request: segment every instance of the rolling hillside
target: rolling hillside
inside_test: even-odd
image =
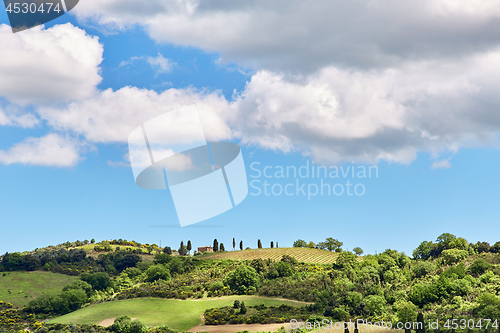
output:
[[[92,324],[99,323],[106,319],[114,318],[125,315],[142,320],[147,326],[154,326],[167,325],[171,328],[183,331],[187,330],[202,323],[202,316],[205,309],[224,306],[231,306],[236,299],[244,301],[247,306],[263,304],[267,306],[278,306],[282,304],[286,304],[292,306],[303,306],[308,303],[295,301],[253,296],[243,296],[230,296],[215,298],[208,298],[197,300],[185,300],[150,298],[141,298],[124,300],[95,304],[89,306],[68,314],[50,320],[49,323],[59,323],[68,324],[72,323],[85,324]]]
[[[280,260],[283,255],[288,255],[294,258],[300,262],[322,264],[330,264],[336,261],[338,253],[332,252],[325,250],[306,248],[268,248],[264,249],[251,249],[240,251],[230,251],[205,254],[196,257],[200,259],[221,259],[244,260],[250,260],[259,258],[264,259],[270,259],[275,261]]]
[[[15,272],[6,272],[0,273],[0,300],[11,303],[17,307],[22,307],[28,304],[30,300],[41,295],[43,293],[54,295],[62,291],[62,288],[66,285],[78,279],[76,277],[41,271],[28,272],[22,271],[17,271]]]

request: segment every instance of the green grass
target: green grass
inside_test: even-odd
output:
[[[240,251],[234,251],[220,252],[205,254],[195,257],[201,259],[221,259],[244,260],[250,260],[259,258],[264,259],[270,259],[276,261],[280,260],[283,255],[288,255],[294,258],[300,262],[319,264],[330,264],[335,262],[338,256],[338,253],[332,252],[325,250],[306,248],[268,248],[264,249],[252,249]]]
[[[17,307],[22,307],[28,304],[31,299],[35,298],[43,293],[54,295],[60,292],[64,286],[76,280],[78,278],[70,276],[48,272],[38,271],[32,272],[0,272],[0,300],[11,303]]]
[[[91,324],[98,323],[107,318],[113,318],[125,315],[130,317],[139,319],[149,326],[156,326],[167,325],[171,328],[181,331],[185,331],[194,327],[202,323],[201,317],[206,309],[225,306],[231,306],[236,299],[244,301],[247,306],[263,304],[267,306],[276,306],[281,304],[285,304],[293,306],[303,306],[308,303],[253,296],[228,296],[220,298],[206,298],[198,300],[185,300],[150,298],[140,298],[96,304],[92,305],[63,316],[50,320],[49,323],[78,324]]]

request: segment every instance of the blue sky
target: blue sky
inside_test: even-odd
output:
[[[272,240],[285,248],[298,238],[318,242],[332,236],[344,242],[344,248],[362,247],[367,254],[391,248],[409,253],[423,240],[432,240],[445,231],[472,241],[500,241],[499,207],[500,159],[498,148],[499,110],[498,86],[500,38],[491,36],[467,50],[468,39],[487,31],[495,18],[469,30],[469,35],[457,38],[445,30],[410,37],[396,31],[367,43],[373,29],[344,22],[344,28],[318,16],[330,4],[321,2],[318,8],[304,13],[301,24],[286,26],[298,14],[292,9],[284,15],[279,6],[265,9],[259,1],[246,6],[212,2],[204,5],[184,0],[179,8],[161,8],[135,17],[133,4],[89,0],[36,33],[9,35],[5,25],[0,32],[0,190],[0,253],[27,250],[72,240],[119,238],[178,247],[181,240],[191,240],[194,247],[211,244],[215,237],[229,248],[233,237],[254,248],[259,238],[266,247]],[[249,165],[300,167],[308,164],[349,167],[378,166],[378,179],[325,179],[331,184],[350,182],[364,184],[365,194],[357,196],[254,195],[254,189],[240,205],[220,215],[188,227],[181,228],[169,190],[148,190],[137,187],[127,160],[127,133],[147,120],[170,109],[195,103],[210,127],[207,134],[210,140],[235,142],[241,146],[249,183],[257,178]],[[442,0],[444,14],[430,25],[480,22],[489,12],[487,6],[463,12]],[[382,14],[391,4],[387,0],[367,18],[368,23],[394,19],[395,25],[424,26],[435,8],[419,9],[409,23],[399,21],[395,12]],[[366,8],[359,4],[353,8],[344,8],[346,14],[360,20]],[[267,181],[284,186],[297,180],[272,178]],[[319,32],[323,27],[338,35],[336,42]],[[449,43],[454,53],[434,43],[436,39]],[[39,56],[48,50],[57,50],[56,59]],[[1,10],[0,24],[9,24],[5,11]],[[256,15],[262,19],[260,27],[249,23]],[[268,21],[264,11],[275,13],[274,20]],[[313,185],[318,179],[297,179]],[[198,4],[193,13],[189,3]],[[9,76],[13,68],[19,75]]]

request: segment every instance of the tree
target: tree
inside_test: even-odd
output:
[[[500,253],[500,241],[496,242],[492,247],[491,245],[490,252],[495,253]]]
[[[159,264],[158,265],[154,265],[148,268],[145,273],[146,275],[146,281],[151,282],[153,282],[161,279],[162,280],[169,280],[171,277],[169,270],[163,265]]]
[[[236,245],[235,238],[233,238],[232,242],[233,248],[233,252],[235,249]]]
[[[343,243],[336,239],[330,237],[326,239],[326,249],[329,249],[327,250],[332,251],[339,252],[338,250],[342,247]]]
[[[80,275],[80,279],[90,284],[94,290],[103,290],[113,286],[113,282],[108,274],[104,272],[97,272],[92,274],[88,273],[83,273]]]
[[[172,249],[169,247],[167,246],[163,248],[163,252],[167,254],[167,255],[171,255],[172,253]]]
[[[308,248],[315,248],[316,246],[314,242],[312,241],[311,241],[305,246]]]
[[[247,310],[246,306],[245,306],[244,302],[241,302],[240,308],[240,312],[238,313],[242,314],[246,314]]]
[[[220,246],[220,251],[223,252],[225,251],[225,248],[223,243],[221,243]]]
[[[258,249],[261,249],[262,248],[262,244],[260,239],[258,239],[258,243],[257,246],[258,244]]]
[[[112,332],[117,333],[145,333],[147,330],[147,326],[144,324],[139,320],[134,320],[132,321],[130,317],[126,316],[123,316],[116,319],[115,318],[114,324],[110,327]]]
[[[489,252],[491,247],[490,248],[490,244],[486,242],[477,242],[475,247],[478,253]]]
[[[91,244],[94,244],[95,243],[95,239],[93,237],[91,240]]]
[[[376,316],[381,315],[384,313],[386,305],[386,301],[384,297],[383,296],[375,295],[370,295],[365,298],[366,308],[371,314]]]
[[[186,246],[182,245],[178,250],[179,255],[184,256],[187,254],[187,250]]]
[[[92,286],[88,283],[84,281],[80,280],[79,280],[67,285],[63,288],[63,293],[64,291],[77,290],[82,290],[89,296],[91,295],[93,291]]]
[[[259,275],[253,267],[248,266],[244,264],[241,264],[234,270],[228,273],[224,279],[224,284],[228,286],[232,290],[240,294],[245,294],[248,289],[252,287],[257,288],[259,284],[260,280]]]
[[[455,249],[449,249],[442,251],[442,256],[445,264],[450,265],[457,263],[465,259],[468,255],[468,251]]]
[[[414,259],[421,259],[426,260],[430,258],[431,257],[431,253],[433,246],[433,242],[425,241],[424,241],[413,251],[413,255]]]
[[[442,250],[450,249],[452,248],[451,246],[452,242],[456,240],[458,238],[454,235],[449,233],[444,233],[437,237],[436,241],[439,246],[441,249]]]
[[[355,247],[353,250],[354,253],[359,256],[363,254],[365,252],[359,247]]]
[[[187,247],[187,248],[189,255],[192,248],[192,245],[190,240],[188,240]]]
[[[213,251],[216,252],[219,250],[218,242],[217,239],[214,239],[213,244]]]
[[[299,239],[295,241],[294,240],[293,247],[297,247],[302,248],[307,247],[307,245],[306,241],[302,240],[303,239]]]
[[[274,244],[273,241],[271,241],[270,246],[272,248],[274,248]]]
[[[239,248],[240,246],[240,250],[243,250],[243,241],[240,241]]]
[[[276,242],[276,248],[280,247],[278,246],[278,242]]]
[[[435,266],[432,262],[428,261],[418,261],[417,264],[412,267],[412,272],[415,278],[420,278],[432,273],[436,270]]]
[[[470,265],[469,270],[473,275],[478,276],[482,275],[483,274],[488,270],[492,267],[491,266],[485,259],[480,258],[478,259],[477,259]]]
[[[417,315],[417,321],[418,325],[416,330],[416,333],[425,333],[425,326],[423,314],[420,311]]]
[[[239,300],[235,300],[233,304],[233,308],[237,309],[241,307],[241,304]]]

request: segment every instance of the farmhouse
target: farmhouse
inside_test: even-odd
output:
[[[213,252],[213,248],[210,246],[201,246],[203,247],[198,247],[198,252],[202,253],[207,252]]]

